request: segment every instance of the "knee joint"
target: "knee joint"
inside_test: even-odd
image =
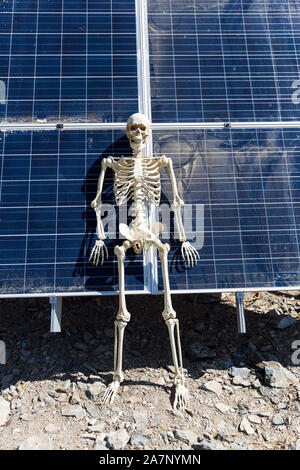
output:
[[[127,309],[119,309],[118,313],[117,314],[116,321],[119,322],[124,323],[124,328],[130,320],[131,316]]]
[[[175,318],[176,314],[175,311],[171,311],[173,312],[165,312],[163,313],[163,317],[167,326],[169,325],[173,327],[179,324],[179,322],[177,318]]]
[[[115,327],[119,328],[121,330],[126,329],[124,328],[128,325],[127,324],[130,319],[129,317],[129,320],[127,318],[123,317],[121,318],[117,318],[114,323],[115,325]]]

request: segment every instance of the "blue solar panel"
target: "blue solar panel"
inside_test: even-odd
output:
[[[103,122],[126,121],[128,114],[135,112],[138,104],[137,87],[135,7],[134,0],[123,2],[119,1],[73,0],[8,0],[0,4],[0,35],[1,39],[0,82],[5,92],[5,96],[0,97],[0,120],[21,122],[42,120],[49,121]]]
[[[96,220],[94,211],[90,207],[90,202],[95,196],[102,158],[112,155],[129,154],[128,141],[122,133],[114,131],[47,131],[45,132],[14,132],[1,135],[1,146],[0,221],[0,294],[65,293],[77,293],[101,291],[113,292],[118,290],[118,277],[116,261],[113,249],[120,241],[114,233],[117,229],[118,219],[113,219],[114,212],[112,207],[111,222],[107,229],[108,237],[109,260],[102,266],[94,267],[88,260],[91,250],[96,239]],[[126,266],[126,289],[131,290],[144,290],[143,258],[129,251]],[[104,189],[103,204],[113,204],[112,174],[108,173]]]
[[[185,202],[185,225],[188,237],[202,256],[196,267],[189,269],[182,263],[178,241],[173,236],[164,239],[171,245],[169,262],[171,287],[174,291],[203,290],[282,288],[300,285],[299,252],[300,208],[300,133],[296,128],[181,130],[180,122],[204,123],[223,122],[300,121],[300,71],[299,67],[300,23],[299,1],[284,0],[148,0],[152,119],[156,123],[171,123],[174,130],[156,130],[153,134],[153,152],[155,156],[165,154],[173,160],[180,193]],[[143,35],[143,2],[110,0],[5,0],[0,3],[0,120],[4,123],[83,123],[121,123],[130,115],[147,105],[146,50],[136,51],[137,33]],[[107,229],[108,235],[109,260],[101,267],[93,267],[88,260],[96,235],[96,218],[89,204],[95,195],[102,157],[127,155],[131,152],[123,132],[111,130],[31,131],[1,133],[0,145],[0,295],[71,294],[118,291],[118,277],[114,246],[122,242],[118,237],[119,214],[112,209]],[[129,250],[126,265],[126,289],[143,292],[151,276],[144,277],[143,258]],[[107,173],[103,202],[113,207],[113,174]],[[172,199],[170,179],[162,173],[162,204],[168,205]],[[163,288],[159,260],[158,273],[153,280],[158,292]],[[141,48],[145,47],[146,41],[140,40]]]
[[[299,285],[300,192],[299,187],[300,165],[300,132],[295,129],[259,129],[254,130],[226,129],[222,130],[167,131],[154,131],[154,155],[166,155],[172,158],[181,196],[192,213],[186,213],[185,226],[190,226],[187,235],[202,256],[196,268],[188,269],[182,264],[177,240],[173,238],[165,240],[172,245],[169,259],[172,290],[199,290],[249,288],[276,288]],[[117,269],[113,248],[121,241],[108,230],[109,261],[96,269],[87,261],[95,239],[96,224],[94,211],[89,208],[95,194],[102,157],[110,155],[129,155],[128,140],[120,131],[46,131],[40,132],[15,132],[1,135],[1,151],[0,220],[0,294],[65,293],[85,293],[99,291],[115,292],[118,288]],[[130,249],[126,270],[127,290],[144,290],[143,259],[134,255]],[[170,181],[165,172],[162,176],[162,204],[172,201]],[[103,203],[113,204],[112,174],[107,174]],[[113,225],[118,233],[118,218]],[[159,274],[159,288],[163,284]]]
[[[233,1],[217,0],[202,1],[190,0],[183,2],[179,0],[166,1],[148,0],[152,108],[152,117],[155,122],[272,121],[300,120],[300,80],[299,59],[300,37],[300,3],[288,0],[237,0]]]
[[[174,236],[169,242],[171,246],[169,265],[171,287],[175,290],[242,288],[270,288],[300,285],[299,239],[300,235],[300,194],[299,187],[300,165],[300,131],[295,129],[243,130],[223,129],[225,130],[159,131],[154,132],[154,147],[157,154],[165,154],[173,159],[175,172],[180,182],[181,195],[192,212],[187,212],[185,223],[190,229],[187,233],[189,239],[194,241],[194,246],[198,249],[201,259],[196,266],[188,270],[180,260],[180,245]],[[169,178],[165,175],[162,186],[162,192],[166,200],[172,201]],[[162,279],[159,275],[159,288],[162,289]]]

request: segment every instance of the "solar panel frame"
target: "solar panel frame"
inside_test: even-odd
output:
[[[137,37],[137,66],[139,110],[151,120],[151,98],[148,30],[147,7],[147,0],[135,0],[136,27]],[[151,126],[153,131],[159,130],[200,129],[220,129],[226,126],[233,128],[275,128],[280,127],[285,128],[300,127],[300,121],[265,121],[231,122],[227,119],[219,122],[208,121],[202,122],[177,122],[173,121],[159,122],[153,122]],[[159,282],[157,258],[154,250],[150,250],[144,257],[144,292],[158,294],[162,292],[158,287]],[[63,128],[67,130],[94,129],[102,130],[107,129],[120,129],[124,130],[126,122],[92,122],[63,122]],[[55,129],[58,124],[62,124],[59,120],[52,123],[22,123],[18,122],[1,124],[0,128],[5,131],[9,130],[24,129],[31,130],[36,129]],[[189,289],[173,289],[175,293],[198,292],[214,292],[254,290],[278,290],[278,287],[267,286],[255,287],[238,287],[234,286],[229,288]],[[11,294],[0,295],[6,297],[14,297],[26,295],[34,296],[67,295],[77,295],[112,294],[112,292],[103,291],[81,292],[76,293],[60,292],[35,293],[19,295]],[[201,7],[193,0],[189,0],[188,5],[193,4],[198,11],[206,5],[212,7],[212,2],[201,2]],[[187,2],[176,2],[177,13],[182,13],[182,9],[187,9]],[[153,150],[151,136],[146,149],[147,154],[152,154]],[[288,290],[300,289],[298,285],[287,286],[283,289]],[[152,207],[150,213],[150,220],[154,220],[155,213]],[[58,8],[58,3],[51,0],[51,8]],[[265,8],[261,1],[256,10],[261,12],[261,8]],[[49,0],[38,0],[43,3],[49,7]],[[170,1],[164,2],[159,1],[160,5],[167,5]],[[119,4],[124,7],[124,2],[114,2]],[[215,2],[218,9],[220,3]],[[142,291],[134,291],[134,293],[142,293]]]

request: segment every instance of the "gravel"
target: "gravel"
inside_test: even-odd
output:
[[[237,335],[235,294],[209,295],[173,295],[174,306],[179,318],[185,376],[190,398],[188,407],[184,412],[172,410],[174,372],[167,328],[162,318],[163,303],[161,296],[128,296],[128,309],[133,316],[125,331],[123,360],[124,378],[112,405],[101,403],[103,393],[112,379],[113,365],[114,335],[113,323],[118,304],[117,296],[63,298],[62,333],[49,334],[49,299],[5,299],[0,304],[1,329],[0,335],[7,345],[7,364],[0,367],[0,449],[88,449],[92,450],[133,449],[179,450],[299,449],[300,433],[300,382],[299,364],[293,363],[292,357],[298,357],[292,344],[300,339],[300,292],[266,292],[261,294],[245,293],[247,335]]]

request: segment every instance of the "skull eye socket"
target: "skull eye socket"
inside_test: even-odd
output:
[[[138,129],[142,131],[145,131],[146,130],[146,126],[143,124],[134,124],[130,126],[130,130],[132,131],[136,131]]]

